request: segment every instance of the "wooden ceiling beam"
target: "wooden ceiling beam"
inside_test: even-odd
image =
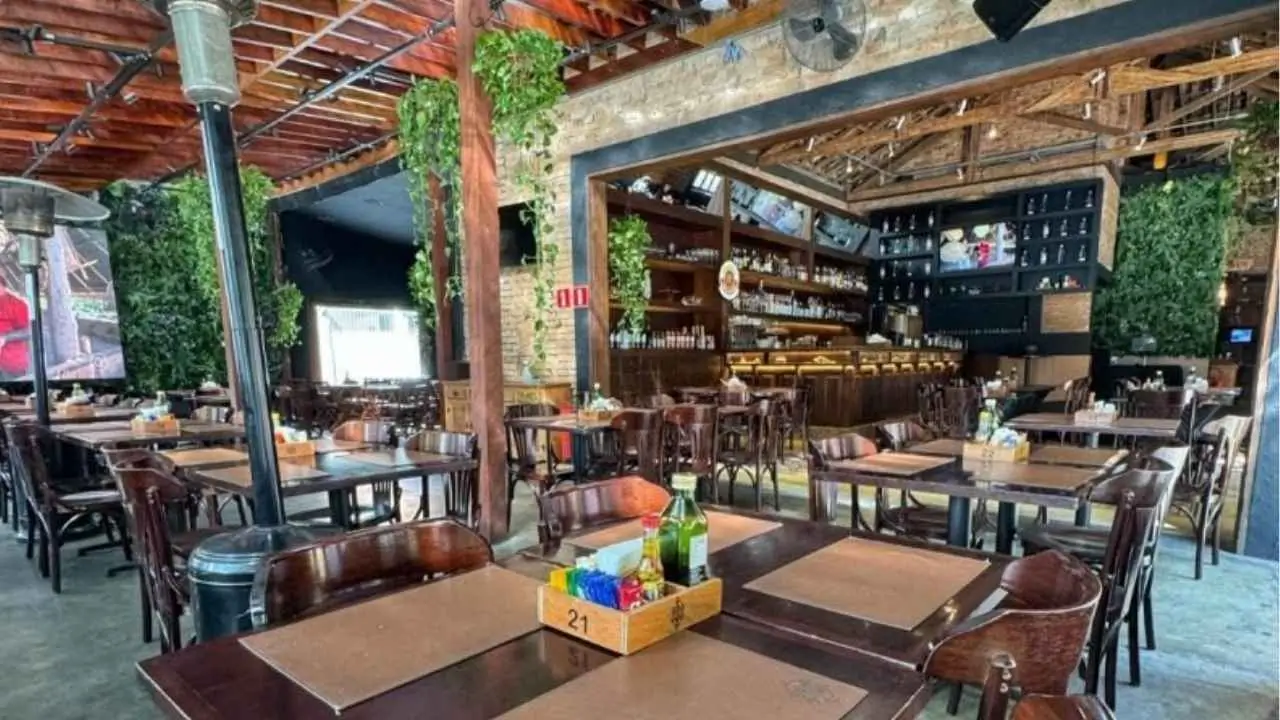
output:
[[[83,136],[74,136],[67,141],[70,145],[83,146],[97,146],[144,152],[152,150],[153,146],[149,144],[137,141],[96,138],[91,138]],[[57,132],[7,125],[0,128],[0,138],[21,141],[43,143],[52,142],[57,136]]]
[[[630,0],[584,0],[587,6],[637,27],[648,25],[651,20],[648,13],[637,3]]]
[[[527,5],[556,20],[569,24],[601,38],[613,38],[630,31],[632,28],[613,16],[593,9],[575,0],[521,0]]]
[[[810,154],[827,155],[858,152],[891,141],[900,141],[933,133],[964,128],[976,124],[999,121],[1036,112],[1043,112],[1098,99],[1094,73],[1087,73],[1068,85],[1037,98],[1018,98],[1007,102],[970,108],[962,115],[958,111],[943,117],[905,123],[901,130],[894,127],[872,129],[833,141],[826,140],[818,142],[810,153],[802,144],[792,141],[776,144],[761,153],[760,162],[765,165],[793,162]],[[1236,57],[1228,56],[1186,65],[1172,70],[1159,70],[1128,65],[1115,65],[1107,73],[1110,97],[1118,97],[1218,76],[1276,68],[1280,55],[1275,47],[1248,52]]]
[[[1220,89],[1210,91],[1158,118],[1142,128],[1142,132],[1153,132],[1169,128],[1181,120],[1229,96],[1239,92],[1251,85],[1270,76],[1276,68],[1268,68],[1243,75],[1225,82]]]
[[[539,31],[568,47],[576,49],[587,46],[591,39],[584,31],[579,28],[566,25],[528,6],[509,0],[501,7],[501,14],[511,26],[519,28]]]
[[[1108,125],[1089,119],[1067,115],[1060,112],[1047,112],[1029,113],[1021,117],[1045,124],[1077,130],[1092,134],[1112,137],[1117,136],[1122,136],[1128,133],[1128,129]]]
[[[761,0],[755,4],[749,6],[745,9],[715,17],[704,25],[696,26],[680,35],[684,39],[697,45],[704,46],[711,45],[728,38],[740,35],[770,23],[776,22],[787,3],[786,0]]]
[[[338,0],[259,0],[259,8],[266,7],[272,7],[284,10],[307,14],[318,18],[329,19],[337,17],[341,13]]]

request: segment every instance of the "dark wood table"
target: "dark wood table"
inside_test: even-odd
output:
[[[1087,498],[1094,486],[1123,466],[1123,455],[1113,463],[1089,467],[1032,463],[1010,463],[958,458],[949,453],[922,454],[910,447],[907,452],[877,454],[855,460],[835,461],[828,470],[810,472],[812,516],[816,519],[830,519],[835,515],[833,484],[839,484],[941,494],[948,496],[948,543],[956,547],[968,546],[972,499],[998,501],[996,548],[998,553],[1011,554],[1016,525],[1016,504],[1023,504],[1075,510],[1078,524],[1087,524]]]
[[[244,438],[244,426],[227,423],[208,423],[193,421],[179,421],[177,432],[155,433],[134,433],[128,423],[113,421],[109,423],[76,425],[54,428],[55,435],[65,442],[92,450],[109,448],[150,447],[180,443],[202,443],[225,442]]]
[[[1033,413],[1016,417],[1004,422],[1005,426],[1025,432],[1043,432],[1076,433],[1095,435],[1103,434],[1129,438],[1148,438],[1170,440],[1175,439],[1180,420],[1174,419],[1163,419],[1122,417],[1108,425],[1075,424],[1074,416],[1060,413]]]
[[[138,409],[104,406],[106,407],[94,407],[94,416],[68,416],[58,411],[51,404],[50,411],[50,425],[71,425],[88,424],[107,421],[129,420],[138,413]],[[5,415],[23,419],[35,419],[35,409],[26,407],[24,403],[18,402],[0,403],[0,415]]]
[[[281,492],[284,497],[323,492],[328,493],[331,519],[340,528],[350,513],[348,491],[360,486],[377,482],[432,475],[474,468],[477,461],[468,458],[416,452],[399,449],[383,449],[350,452],[338,451],[318,454],[313,457],[281,461],[279,465],[281,477]],[[179,473],[189,482],[247,498],[252,498],[252,480],[248,462],[242,464],[179,468]]]
[[[724,612],[687,630],[862,688],[868,695],[845,717],[851,720],[915,717],[931,697],[931,683],[915,667],[927,654],[930,642],[983,604],[997,590],[1005,559],[989,557],[992,566],[912,632],[879,626],[742,589],[749,581],[850,535],[846,530],[825,524],[763,516],[782,523],[780,527],[712,554],[712,571],[724,581]],[[534,631],[342,711],[342,718],[417,719],[429,711],[432,718],[495,718],[617,658],[613,654],[546,628]],[[137,671],[158,705],[171,717],[187,720],[260,719],[331,720],[333,709],[246,649],[235,637],[227,637],[140,662]],[[571,547],[530,549],[503,563],[507,568],[541,579]],[[985,558],[979,553],[931,546],[936,551]],[[915,543],[882,536],[864,536],[874,541],[911,545]],[[704,702],[713,707],[717,693],[731,690],[719,687],[706,693]],[[350,658],[333,657],[335,667]]]
[[[930,643],[955,624],[967,618],[999,589],[1000,575],[1010,558],[962,548],[942,546],[881,534],[851,531],[836,525],[707,505],[708,509],[781,523],[777,528],[709,554],[709,572],[724,582],[723,612],[804,636],[821,638],[823,642],[913,668],[926,658]],[[799,604],[742,588],[751,581],[829,545],[850,537],[989,561],[990,567],[925,621],[912,630],[903,630]],[[549,563],[553,566],[571,566],[578,557],[594,551],[573,545],[570,538],[559,545],[530,547],[519,554],[530,561]]]
[[[1061,465],[1095,469],[1117,465],[1125,460],[1129,453],[1125,449],[1090,448],[1048,443],[1032,445],[1029,461],[1034,464]],[[963,453],[964,440],[950,438],[942,438],[906,447],[905,451],[909,453],[950,457],[961,457]]]

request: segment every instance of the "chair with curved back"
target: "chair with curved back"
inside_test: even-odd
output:
[[[946,509],[929,507],[908,491],[900,491],[896,507],[890,503],[887,491],[877,487],[875,495],[876,503],[874,530],[881,533],[887,527],[897,534],[928,540],[943,541],[947,539],[948,518]],[[911,446],[933,439],[933,434],[926,428],[910,420],[904,420],[877,424],[876,431],[886,448],[900,453]],[[990,527],[986,503],[979,499],[974,510],[970,542],[971,546],[980,547],[982,534]]]
[[[509,513],[517,484],[523,482],[537,495],[550,489],[561,480],[573,475],[573,468],[560,462],[552,446],[548,446],[549,462],[544,464],[538,445],[539,430],[513,424],[509,421],[523,418],[556,416],[560,414],[559,408],[549,403],[522,403],[507,406],[505,411],[507,446]]]
[[[643,407],[653,409],[660,409],[676,405],[675,399],[667,393],[658,393],[646,397],[642,402]]]
[[[763,484],[766,477],[773,483],[774,511],[780,511],[780,500],[778,478],[781,439],[777,402],[762,398],[752,403],[746,413],[733,416],[742,426],[735,426],[725,419],[719,422],[716,457],[720,467],[716,474],[716,484],[721,472],[727,477],[729,485],[729,503],[733,505],[735,485],[739,475],[745,474],[753,486],[754,510],[761,511],[763,504]]]
[[[616,474],[635,472],[653,483],[660,483],[662,476],[664,444],[663,440],[664,414],[662,410],[652,409],[627,409],[616,414],[611,421],[613,431],[612,448],[606,455],[604,462]]]
[[[1115,716],[1107,706],[1098,698],[1092,695],[1078,695],[1060,696],[1035,694],[1026,696],[1020,699],[1014,709],[1011,720],[1115,720]]]
[[[251,593],[250,612],[254,626],[259,628],[286,622],[441,577],[479,568],[493,562],[493,551],[488,542],[476,532],[452,520],[443,519],[412,522],[362,530],[324,540],[270,556],[258,570]]]
[[[784,442],[783,447],[789,449],[797,436],[801,439],[802,447],[807,448],[809,436],[809,411],[808,388],[802,385],[798,385],[794,387],[781,389],[773,396],[779,405],[779,433]]]
[[[475,529],[478,525],[480,508],[476,482],[478,467],[462,470],[458,470],[433,476],[442,478],[444,483],[445,515]],[[418,432],[403,443],[405,450],[473,459],[478,459],[478,442],[475,434],[433,430]],[[414,516],[414,520],[429,516],[427,479],[424,477],[420,507]]]
[[[62,593],[61,552],[67,531],[77,524],[94,519],[101,521],[111,546],[116,544],[113,531],[119,530],[121,546],[127,561],[132,561],[132,552],[120,492],[114,488],[63,489],[55,485],[44,456],[44,448],[52,444],[49,428],[29,423],[7,422],[5,426],[16,478],[22,485],[26,495],[28,524],[26,542],[27,559],[33,558],[35,539],[39,535],[39,569],[43,577],[50,577],[53,593]]]
[[[844,460],[851,460],[878,453],[879,449],[874,441],[857,433],[848,433],[816,440],[811,439],[808,444],[809,507],[810,521],[833,521],[836,515],[838,494],[841,483],[827,482],[815,479],[815,472],[830,469],[831,463]],[[859,502],[858,486],[851,486],[852,530],[872,531],[872,527],[863,517]]]
[[[1194,397],[1194,392],[1188,389],[1173,388],[1171,389],[1137,389],[1128,392],[1125,410],[1128,416],[1138,418],[1165,419],[1178,419],[1182,410]]]
[[[700,484],[708,484],[710,502],[718,503],[718,493],[714,478],[716,462],[716,438],[718,415],[717,407],[713,405],[679,405],[663,409],[667,433],[665,465],[669,472],[687,472],[697,476]]]
[[[942,424],[941,431],[944,436],[955,438],[964,438],[969,436],[981,402],[981,389],[976,386],[959,386],[943,388]]]
[[[358,529],[401,520],[401,506],[402,491],[398,479],[374,481],[365,485],[371,491],[371,503],[366,507],[361,506],[357,489],[345,490],[348,512],[339,525],[345,529]],[[331,434],[334,440],[365,443],[380,447],[390,447],[396,443],[396,432],[393,423],[383,420],[345,420],[332,429]],[[329,507],[322,507],[293,513],[287,518],[290,523],[315,527],[328,527],[335,524]]]
[[[951,628],[945,635],[933,643],[922,668],[924,675],[962,685],[983,686],[983,698],[979,713],[980,720],[1005,719],[1010,696],[1019,692],[1063,695],[1078,663],[1101,592],[1101,583],[1089,568],[1064,553],[1050,552],[1014,560],[1002,571],[1001,588],[1008,594],[995,609],[969,618]]]
[[[557,488],[537,498],[541,517],[538,528],[540,541],[545,545],[555,545],[566,535],[578,531],[663,511],[672,496],[662,487],[639,476],[631,476],[598,481],[575,486],[568,486]]]
[[[1206,438],[1201,435],[1193,445],[1189,472],[1183,474],[1174,488],[1171,510],[1189,520],[1196,544],[1194,576],[1197,581],[1203,577],[1203,555],[1206,545],[1210,546],[1212,565],[1218,565],[1220,558],[1220,524],[1226,485],[1230,475],[1232,463],[1249,424],[1250,418],[1228,416],[1220,426],[1216,435]]]

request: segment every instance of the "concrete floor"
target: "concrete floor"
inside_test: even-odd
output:
[[[144,720],[161,717],[135,676],[134,663],[159,651],[140,642],[136,579],[130,573],[108,579],[106,570],[122,561],[118,552],[103,552],[77,558],[69,549],[64,556],[64,594],[55,597],[16,543],[10,543],[6,532],[0,546],[0,701],[0,720],[78,720],[82,718]],[[1225,554],[1220,567],[1208,567],[1203,582],[1191,580],[1192,545],[1186,539],[1165,535],[1155,593],[1158,651],[1143,651],[1143,686],[1119,685],[1119,718],[1275,720],[1280,696],[1276,672],[1280,664],[1277,635],[1279,584],[1277,566]],[[512,521],[520,532],[496,548],[501,555],[535,541],[532,498],[521,492]],[[788,486],[784,499],[784,514],[798,515],[804,511],[803,497]],[[924,718],[946,718],[941,694],[928,706]],[[959,717],[976,716],[976,693],[970,692]]]

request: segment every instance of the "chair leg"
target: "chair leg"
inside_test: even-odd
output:
[[[150,644],[153,640],[153,612],[147,587],[145,572],[140,565],[137,571],[139,586],[141,615],[142,637],[144,644]]]
[[[234,500],[236,505],[240,522],[242,526],[248,526],[249,524],[247,518],[244,499],[237,495]]]
[[[1210,533],[1211,539],[1211,565],[1218,566],[1220,562],[1221,524],[1221,514],[1214,516]]]
[[[52,530],[47,547],[49,558],[49,566],[51,577],[52,589],[55,594],[60,594],[62,589],[61,582],[61,557],[62,533],[56,530]]]
[[[1202,522],[1195,528],[1196,542],[1196,546],[1194,562],[1194,580],[1200,580],[1203,576],[1203,553],[1207,540],[1207,529],[1206,524]]]
[[[27,516],[26,551],[26,556],[27,560],[31,560],[34,555],[34,549],[35,527],[34,519],[31,512],[28,509]]]
[[[1128,645],[1130,685],[1137,687],[1141,685],[1140,655],[1139,618],[1141,605],[1138,598],[1132,598],[1131,607],[1126,620],[1128,627]]]
[[[1113,635],[1106,652],[1105,687],[1105,701],[1108,707],[1114,711],[1116,706],[1116,687],[1118,658],[1119,632]]]
[[[946,710],[947,714],[952,716],[957,715],[962,698],[963,690],[963,684],[959,683],[955,683],[950,686]]]
[[[50,543],[48,534],[42,526],[38,529],[39,535],[39,568],[42,578],[50,578],[49,555],[50,557],[49,548]]]
[[[1149,582],[1141,599],[1143,608],[1143,614],[1145,626],[1146,645],[1149,650],[1156,650],[1152,596],[1151,582]]]

